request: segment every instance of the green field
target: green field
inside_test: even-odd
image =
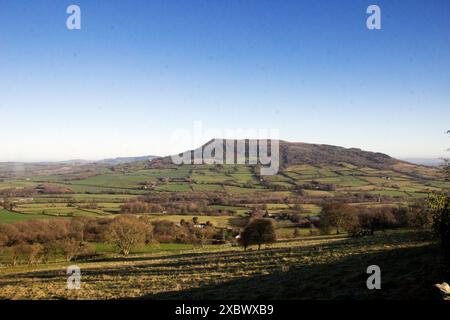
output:
[[[185,165],[158,169],[138,169],[129,171],[101,168],[83,178],[82,174],[74,173],[40,176],[21,179],[5,179],[0,182],[0,189],[34,187],[44,181],[72,189],[74,194],[37,194],[29,198],[19,199],[15,211],[23,214],[13,213],[0,215],[0,222],[11,222],[36,218],[42,218],[82,216],[101,216],[118,213],[122,204],[129,200],[151,193],[191,193],[226,194],[233,197],[285,197],[293,200],[297,198],[302,199],[303,211],[297,212],[303,215],[313,215],[321,213],[318,205],[308,204],[319,200],[360,194],[373,197],[375,203],[379,201],[378,197],[384,197],[386,204],[412,201],[416,199],[424,198],[428,193],[450,188],[450,182],[433,178],[428,179],[430,169],[421,171],[415,167],[401,166],[391,170],[380,170],[372,168],[360,168],[344,163],[339,165],[329,166],[296,165],[284,169],[278,175],[265,177],[261,181],[254,173],[251,167],[246,165],[202,166]],[[292,210],[294,203],[270,203],[265,205],[270,213],[281,213],[286,210]],[[233,209],[237,216],[244,216],[259,204],[248,200],[246,203]],[[294,191],[295,186],[310,185],[316,183],[334,186],[334,190],[322,190],[312,187],[303,189],[300,195]],[[96,209],[83,209],[86,204],[96,202]],[[222,210],[213,204],[209,206],[213,210]],[[408,175],[407,169],[411,169],[414,174]],[[283,187],[285,191],[278,191],[278,187]],[[74,206],[68,206],[68,202],[74,202]],[[422,176],[418,177],[418,171]]]
[[[14,212],[12,212],[2,209],[0,209],[0,223],[14,223],[18,222],[23,221],[38,219],[47,219],[52,218],[51,216],[39,214],[22,214]]]
[[[156,187],[155,190],[160,191],[179,192],[187,192],[191,191],[191,186],[188,184],[181,184],[173,183],[170,183],[162,185]]]

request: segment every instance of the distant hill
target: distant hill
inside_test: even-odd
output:
[[[298,142],[291,142],[279,140],[280,164],[283,168],[294,165],[308,164],[313,165],[336,165],[341,163],[345,163],[360,167],[368,167],[380,169],[387,168],[400,163],[406,163],[405,161],[399,160],[382,153],[366,151],[356,148],[346,148],[338,146],[318,144],[313,144]],[[156,158],[151,162],[155,165],[161,165],[173,163],[171,157],[164,157],[162,158]],[[191,154],[195,154],[215,141],[211,140],[196,150],[190,150]],[[237,143],[244,140],[234,140],[236,149]],[[246,146],[247,147],[250,140],[245,140]],[[243,156],[235,152],[235,157]],[[224,145],[224,155],[226,152],[226,145]],[[248,156],[247,151],[245,156]]]
[[[138,157],[122,157],[100,160],[96,161],[92,160],[85,160],[81,159],[60,161],[24,162],[0,162],[0,178],[4,177],[19,176],[48,175],[51,174],[64,174],[86,172],[91,173],[106,167],[115,166],[126,165],[141,162],[147,163],[157,157],[153,156],[140,156]]]
[[[154,159],[158,157],[154,156],[139,156],[137,157],[122,157],[106,159],[95,161],[95,163],[102,164],[114,165],[130,163],[140,161],[144,161],[148,160],[149,161]]]
[[[445,163],[444,162],[442,159],[432,158],[405,158],[401,160],[420,165],[433,166],[439,166]]]
[[[136,157],[123,157],[111,158],[99,160],[92,160],[78,159],[58,161],[47,161],[25,162],[0,162],[0,169],[3,168],[26,167],[42,167],[61,166],[65,165],[70,166],[79,166],[91,164],[95,164],[114,165],[134,162],[138,161],[142,161],[151,160],[157,158],[157,156],[138,156]]]

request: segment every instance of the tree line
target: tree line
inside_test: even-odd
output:
[[[75,258],[89,258],[95,255],[96,251],[92,243],[110,243],[115,245],[118,252],[124,255],[128,255],[136,245],[163,243],[175,243],[204,244],[215,239],[228,239],[233,238],[232,231],[216,228],[209,222],[199,225],[191,221],[182,220],[179,224],[165,220],[152,220],[145,216],[125,215],[120,215],[113,218],[100,218],[76,217],[69,220],[35,220],[20,222],[13,224],[0,224],[0,258],[2,262],[14,265],[21,263],[31,264],[40,262],[45,263],[51,260],[59,260],[70,261]]]
[[[427,207],[419,202],[414,203],[408,206],[401,207],[383,206],[353,206],[349,204],[331,201],[322,205],[322,209],[318,226],[322,233],[328,234],[334,231],[338,234],[344,231],[349,233],[352,236],[374,234],[375,231],[407,227],[419,229],[429,229],[432,225],[432,221],[431,214]]]

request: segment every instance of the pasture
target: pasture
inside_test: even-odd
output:
[[[22,214],[14,212],[9,211],[4,209],[0,209],[0,223],[16,223],[22,221],[32,220],[37,219],[48,219],[52,218],[51,216],[40,214]]]
[[[426,233],[408,232],[389,232],[362,239],[348,239],[334,236],[309,238],[300,240],[280,241],[259,251],[253,250],[244,252],[241,248],[217,246],[213,247],[165,246],[148,248],[128,257],[118,257],[106,247],[101,247],[104,257],[98,261],[89,262],[77,261],[69,263],[77,264],[82,270],[81,290],[67,290],[66,285],[66,268],[68,263],[57,263],[32,267],[0,267],[0,298],[17,299],[106,299],[125,298],[148,299],[380,299],[434,299],[433,284],[440,280],[437,259],[437,249]],[[384,269],[382,290],[366,290],[366,267],[375,263]],[[417,265],[426,265],[430,268],[413,268]]]
[[[36,218],[89,216],[93,217],[119,213],[121,205],[131,200],[150,193],[171,194],[207,193],[211,196],[217,194],[219,198],[225,195],[233,197],[254,197],[260,199],[273,196],[290,198],[301,197],[302,209],[297,212],[303,216],[320,214],[320,207],[316,201],[360,195],[362,199],[372,197],[374,202],[379,203],[381,196],[386,206],[395,203],[404,203],[425,197],[428,193],[450,188],[450,182],[436,178],[436,174],[429,168],[415,168],[412,174],[407,174],[408,165],[400,165],[390,170],[379,170],[372,168],[359,168],[342,162],[340,165],[319,166],[305,165],[295,165],[284,169],[277,175],[258,178],[251,167],[247,165],[202,166],[196,165],[185,165],[155,169],[145,169],[139,168],[131,170],[100,168],[88,173],[71,173],[9,179],[0,180],[0,190],[11,189],[33,188],[44,182],[59,186],[70,188],[74,193],[70,194],[40,194],[14,199],[17,203],[14,213],[0,214],[0,222],[11,222]],[[286,199],[286,203],[269,203],[265,206],[269,213],[280,213],[293,210],[293,204]],[[238,207],[226,206],[222,209],[233,207],[235,216],[246,216],[251,210],[261,206],[256,202],[247,202]],[[325,190],[315,187],[313,183],[333,185],[335,189]],[[311,184],[313,187],[303,187],[299,195],[295,188]],[[221,210],[216,204],[209,204],[211,210]],[[95,208],[86,209],[87,204],[95,203]],[[209,213],[198,212],[191,214],[201,216]],[[363,199],[353,204],[364,203]],[[221,219],[220,226],[226,226]],[[223,219],[230,220],[231,215]]]

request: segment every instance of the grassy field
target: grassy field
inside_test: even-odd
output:
[[[68,207],[67,205],[61,204],[47,203],[41,204],[43,203],[36,204],[31,204],[21,205],[17,206],[15,210],[21,213],[31,215],[40,215],[38,214],[49,216],[96,216],[95,210],[81,209],[80,208]]]
[[[80,267],[82,272],[82,290],[67,290],[65,270],[69,263],[58,263],[33,267],[0,268],[0,298],[15,299],[97,299],[120,298],[155,299],[346,299],[435,299],[433,285],[440,281],[436,247],[427,234],[412,232],[390,232],[361,239],[347,239],[340,237],[314,237],[302,240],[282,241],[260,250],[243,251],[239,248],[218,246],[214,247],[196,248],[163,245],[159,248],[150,247],[138,254],[124,258],[111,254],[96,262],[72,262]],[[374,264],[379,265],[382,271],[382,290],[369,291],[366,286],[367,267]],[[109,248],[99,248],[105,251]]]
[[[216,227],[230,227],[234,225],[236,220],[239,220],[239,218],[231,216],[205,216],[187,215],[155,214],[145,215],[148,216],[153,220],[168,220],[173,222],[178,223],[183,219],[186,221],[192,221],[193,217],[197,217],[200,224],[201,223],[205,223],[209,221]]]
[[[135,255],[136,254],[159,253],[179,253],[187,250],[191,250],[195,247],[191,244],[164,243],[163,244],[147,245],[143,245],[135,247],[133,251]],[[113,254],[117,253],[117,248],[115,245],[107,243],[93,243],[97,253],[104,254]]]
[[[450,189],[450,182],[437,179],[433,169],[404,166],[398,166],[390,170],[380,170],[372,168],[360,168],[344,163],[340,165],[328,166],[296,165],[285,169],[277,175],[266,177],[261,181],[255,176],[251,167],[244,165],[206,166],[191,166],[187,165],[157,169],[138,169],[130,172],[101,168],[84,178],[78,174],[60,174],[0,180],[0,189],[34,187],[43,182],[49,182],[72,189],[75,193],[71,194],[34,195],[29,198],[18,199],[18,204],[15,210],[23,215],[15,213],[0,214],[0,222],[11,222],[36,218],[42,218],[82,216],[100,216],[118,213],[122,204],[129,200],[151,192],[170,193],[226,193],[231,196],[249,195],[295,197],[299,196],[292,188],[314,182],[335,185],[334,191],[327,191],[310,188],[303,189],[301,195],[312,203],[303,201],[303,211],[297,212],[303,215],[320,215],[320,207],[314,203],[320,200],[360,194],[376,197],[384,197],[390,199],[387,204],[402,203],[426,197],[429,192]],[[278,213],[292,209],[292,205],[276,203],[267,205],[268,213]],[[244,216],[259,204],[255,203],[251,205],[247,204],[233,209],[236,216]],[[98,208],[89,210],[82,209],[86,203],[96,202]],[[68,201],[75,202],[75,206],[68,207]],[[145,184],[150,185],[149,189],[142,188]],[[280,191],[276,188],[284,188],[286,191]],[[223,219],[231,220],[231,215]],[[408,168],[413,172],[408,175]],[[220,225],[224,225],[221,220]]]
[[[3,223],[14,223],[22,221],[32,220],[39,219],[48,219],[52,218],[51,216],[39,214],[22,214],[14,212],[12,212],[2,209],[0,209],[0,222]]]

